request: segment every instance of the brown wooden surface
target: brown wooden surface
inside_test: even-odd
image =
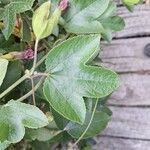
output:
[[[113,112],[113,117],[106,130],[97,139],[97,145],[92,149],[97,150],[150,150],[150,57],[145,56],[144,51],[145,46],[150,43],[150,6],[141,5],[137,7],[133,13],[128,12],[125,7],[118,7],[118,13],[125,19],[126,25],[124,31],[119,32],[113,36],[117,37],[109,44],[103,43],[102,47],[103,51],[99,54],[99,58],[102,58],[102,62],[98,61],[97,64],[101,64],[114,70],[120,74],[121,84],[120,88],[112,95],[108,103],[109,106]]]

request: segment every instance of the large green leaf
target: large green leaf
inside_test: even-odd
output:
[[[0,58],[0,87],[3,82],[4,78],[6,74],[8,64],[8,60]]]
[[[3,14],[4,26],[5,27],[3,31],[3,33],[6,39],[8,39],[12,32],[13,31],[16,19],[16,14],[18,14],[26,11],[30,9],[31,9],[31,8],[33,4],[34,0],[11,0],[11,2],[7,5],[5,6],[5,10]]]
[[[42,111],[40,111],[37,107],[27,104],[26,104],[12,100],[5,105],[0,108],[0,143],[1,143],[0,145],[3,145],[8,142],[11,143],[16,143],[20,141],[23,137],[25,133],[25,127],[31,128],[34,129],[40,128],[45,126],[48,124],[48,120],[46,116],[44,115]]]
[[[117,18],[111,18],[113,16],[115,11],[116,11],[116,7],[115,3],[109,0],[81,0],[83,1],[77,0],[70,0],[70,6],[65,16],[64,17],[66,22],[64,26],[67,31],[73,33],[79,34],[86,33],[97,33],[102,34],[102,35],[105,39],[110,40],[111,38],[110,36],[112,31],[116,31],[120,30],[124,27],[124,23],[123,19],[119,17],[119,20],[115,19]],[[107,20],[107,23],[112,24],[116,27],[114,28],[113,28],[109,25],[106,26],[106,22]],[[110,17],[111,19],[111,21],[110,22]],[[104,18],[105,22],[103,20]]]
[[[86,111],[85,105],[83,97],[92,97],[90,98],[104,97],[108,95],[114,91],[118,87],[119,83],[117,74],[105,68],[93,66],[88,65],[92,59],[99,53],[100,37],[98,36],[90,36],[79,36],[69,39],[56,47],[50,52],[47,58],[46,63],[46,69],[49,75],[46,79],[43,87],[45,96],[48,101],[55,111],[56,111],[68,119],[79,123],[83,123],[85,119]]]
[[[84,139],[95,136],[105,129],[110,119],[110,117],[107,113],[103,112],[97,112],[99,111],[95,112],[93,120],[89,128],[83,138]],[[87,127],[89,123],[91,118],[92,112],[87,112],[85,121],[83,125],[78,125],[80,124],[70,122],[66,127],[67,128],[65,128],[70,135],[75,138],[79,138],[85,130]]]

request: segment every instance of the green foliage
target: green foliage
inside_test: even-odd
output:
[[[143,0],[122,0],[123,4],[125,5],[128,10],[132,12],[134,10],[134,6],[138,4],[143,3]]]
[[[70,6],[64,18],[65,18],[65,22],[64,27],[65,28],[67,32],[69,32],[77,34],[94,33],[97,33],[102,34],[103,38],[108,39],[106,40],[111,40],[111,32],[113,31],[117,31],[122,30],[124,26],[124,22],[122,18],[115,16],[114,15],[116,11],[116,7],[115,3],[109,0],[84,0],[80,1],[76,0],[70,0]]]
[[[50,52],[47,58],[46,63],[46,69],[49,74],[44,84],[44,93],[48,101],[53,108],[58,112],[68,119],[79,123],[83,123],[85,119],[86,110],[84,102],[83,97],[88,97],[97,98],[104,97],[110,94],[114,90],[118,87],[118,76],[113,72],[107,69],[88,65],[92,60],[99,52],[99,46],[100,36],[78,36],[68,40],[59,45]]]
[[[110,117],[107,113],[98,111],[96,113],[95,111],[94,117],[92,123],[83,138],[84,139],[95,136],[105,129],[107,124],[110,119]],[[70,122],[66,127],[67,132],[73,137],[78,139],[82,134],[84,132],[90,121],[91,115],[92,115],[91,112],[87,112],[85,121],[83,125],[78,125],[80,124]]]
[[[14,83],[21,77],[23,68],[22,67],[22,63],[21,65],[20,61],[13,61],[15,62],[10,62],[8,66],[7,72],[4,80],[2,85],[0,89],[0,93],[1,92],[5,90]],[[4,65],[3,67],[5,68]]]
[[[26,138],[30,139],[31,140],[46,141],[50,140],[51,139],[55,136],[61,132],[62,131],[56,130],[50,130],[46,128],[41,128],[39,129],[33,129],[35,130],[31,129],[26,129]]]
[[[129,6],[131,6],[139,3],[141,1],[139,0],[123,0],[123,3]]]
[[[32,36],[30,26],[28,22],[25,18],[22,17],[22,24],[21,35],[21,39],[26,42],[30,42],[32,40]]]
[[[50,8],[51,4],[50,1],[44,3],[34,12],[32,21],[32,25],[35,35],[38,40],[41,39],[42,39],[50,35],[55,27],[58,23],[59,19],[61,15],[61,10],[58,8],[56,8],[53,14],[50,14]]]
[[[20,141],[23,137],[25,133],[25,127],[31,128],[34,129],[40,128],[46,126],[48,123],[48,121],[45,115],[36,107],[31,105],[18,102],[12,100],[0,108],[0,117],[1,115],[0,122],[0,140],[2,144],[6,142],[12,143],[16,143]]]
[[[33,0],[0,0],[0,28],[2,32],[0,32],[0,150],[8,149],[11,150],[22,146],[22,149],[49,150],[57,142],[63,143],[63,145],[69,141],[77,140],[75,144],[79,143],[79,149],[90,149],[92,146],[88,144],[89,138],[101,133],[111,118],[112,113],[107,106],[106,102],[113,91],[117,89],[119,85],[119,77],[115,72],[103,67],[95,66],[93,59],[97,56],[100,51],[101,41],[101,37],[105,40],[109,41],[113,38],[112,33],[122,30],[125,25],[123,18],[116,15],[117,6],[112,0],[69,0],[67,5],[67,0]],[[129,9],[139,2],[135,1],[124,0],[124,3]]]
[[[31,8],[33,4],[34,0],[11,0],[11,2],[9,2],[6,6],[5,4],[3,15],[4,16],[0,18],[3,18],[4,24],[4,28],[3,33],[6,39],[8,39],[13,31],[15,25],[16,17],[17,14],[24,12],[30,9],[31,9]]]

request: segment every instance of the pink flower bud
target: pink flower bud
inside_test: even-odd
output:
[[[29,59],[33,59],[34,57],[34,53],[32,49],[31,48],[24,51],[20,52],[13,52],[9,53],[13,56],[14,59],[22,59],[20,60]]]
[[[66,9],[68,5],[68,0],[61,0],[60,5],[59,3],[59,7],[61,10],[62,11]]]
[[[34,57],[34,53],[32,49],[31,48],[23,52],[23,58],[26,59],[33,59]]]

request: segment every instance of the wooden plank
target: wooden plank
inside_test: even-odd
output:
[[[103,137],[101,136],[96,139],[97,143],[92,149],[95,150],[149,150],[150,146],[150,141],[134,140],[130,139],[126,139],[111,137]]]
[[[110,44],[106,44],[102,46],[104,50],[100,53],[99,58],[102,58],[103,63],[100,63],[100,61],[97,62],[98,65],[102,64],[102,65],[112,69],[120,73],[121,83],[121,85],[117,92],[114,93],[109,101],[109,104],[114,105],[137,106],[136,105],[142,106],[140,105],[150,105],[150,99],[149,101],[150,95],[150,57],[145,56],[143,50],[144,52],[144,48],[149,42],[150,44],[150,38],[148,37],[146,38],[139,38],[129,39],[115,40]]]
[[[113,116],[112,119],[107,128],[104,132],[103,135],[118,137],[129,138],[148,140],[150,140],[150,114],[150,108],[134,108],[116,107],[110,107],[113,112]]]
[[[103,65],[107,67],[111,68],[116,71],[120,73],[137,72],[146,72],[150,71],[150,57],[145,56],[144,51],[144,47],[148,44],[150,43],[150,37],[145,37],[147,38],[139,38],[127,39],[117,40],[113,40],[111,44],[103,44],[102,47],[103,51],[99,54],[99,58],[102,58]],[[96,64],[100,65],[101,63],[100,61]]]
[[[140,5],[136,6],[133,13],[129,12],[125,7],[118,7],[118,15],[122,16],[125,20],[126,26],[124,30],[120,32],[114,34],[114,37],[120,38],[127,37],[137,36],[150,35],[150,18],[149,20],[150,12],[150,5],[148,5],[142,4],[144,5]]]
[[[150,75],[144,74],[146,75],[130,74],[126,74],[124,75],[120,75],[121,80],[121,84],[118,90],[119,91],[114,92],[111,97],[109,101],[107,102],[111,105],[115,105],[130,106],[150,106]]]

